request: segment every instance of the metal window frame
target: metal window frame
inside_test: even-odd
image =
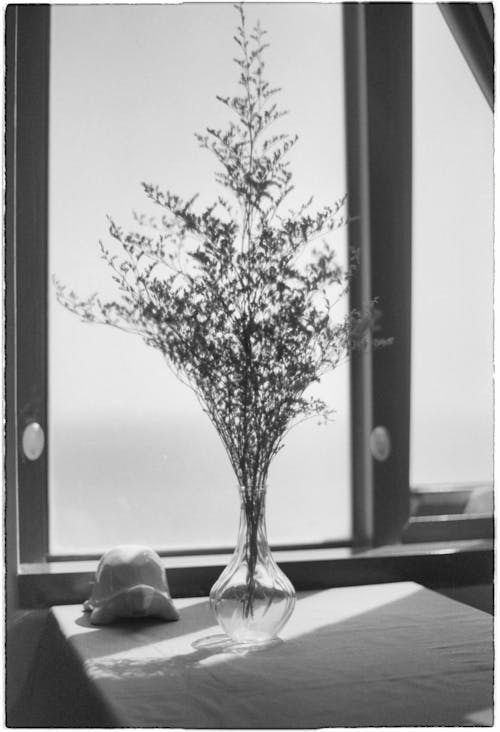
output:
[[[409,496],[408,473],[410,384],[411,188],[411,4],[347,3],[343,7],[344,19],[347,155],[351,213],[360,218],[350,225],[350,246],[361,252],[361,266],[351,294],[353,307],[361,307],[376,294],[383,312],[382,334],[395,338],[393,347],[356,356],[352,362],[353,523],[357,548],[399,542],[408,516]],[[6,183],[6,314],[7,354],[6,371],[7,443],[6,464],[8,477],[6,519],[10,533],[17,520],[19,527],[19,552],[14,545],[10,554],[20,566],[20,582],[24,588],[27,576],[47,577],[49,582],[66,575],[53,569],[48,552],[47,443],[43,456],[35,462],[27,461],[20,449],[22,433],[28,421],[39,421],[47,436],[47,194],[50,5],[10,5],[6,14]],[[373,425],[383,425],[391,436],[392,450],[386,462],[375,461],[370,452],[370,436]],[[194,554],[178,574],[196,578],[199,568]],[[321,584],[321,561],[312,576]],[[299,566],[311,566],[309,559]]]
[[[346,121],[350,214],[354,219],[349,229],[350,247],[359,253],[360,268],[351,290],[352,306],[362,311],[376,297],[382,316],[379,337],[395,339],[392,346],[356,355],[352,360],[352,401],[353,487],[355,534],[359,544],[378,545],[400,542],[402,530],[409,517],[410,361],[411,335],[412,77],[412,7],[410,3],[345,3],[344,8],[345,67],[346,79]],[[372,429],[383,427],[388,438],[389,455],[380,460],[373,456],[370,444]]]
[[[6,183],[5,215],[6,233],[5,260],[5,323],[9,349],[6,360],[6,382],[10,388],[6,390],[7,437],[6,474],[15,476],[15,486],[9,486],[7,494],[8,514],[17,513],[17,521],[22,530],[19,535],[19,558],[21,562],[42,561],[48,550],[47,449],[35,461],[27,460],[21,448],[24,429],[31,422],[39,423],[47,436],[47,329],[48,163],[48,134],[50,5],[9,5],[6,11],[6,135],[5,139]]]

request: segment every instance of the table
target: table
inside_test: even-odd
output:
[[[255,652],[224,648],[217,641],[219,634],[205,597],[176,600],[181,616],[179,622],[131,621],[111,626],[93,627],[79,606],[53,607],[45,647],[32,681],[33,698],[46,707],[38,715],[53,714],[56,726],[214,728],[294,728],[390,726],[433,726],[488,725],[492,723],[492,616],[409,582],[332,589],[299,594],[295,612],[281,634],[282,642]],[[43,687],[51,676],[52,691]],[[47,659],[51,655],[57,659],[51,668]]]

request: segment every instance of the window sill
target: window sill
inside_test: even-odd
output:
[[[485,540],[494,538],[494,523],[493,516],[489,514],[480,514],[474,515],[462,514],[454,515],[433,515],[415,516],[410,519],[403,531],[403,543],[448,541],[459,540],[472,540],[482,536]]]
[[[456,586],[491,582],[493,577],[493,541],[489,539],[429,542],[399,544],[370,549],[320,549],[277,551],[272,553],[298,591],[324,589],[333,587],[411,581],[426,585],[440,583]],[[18,576],[19,603],[21,608],[49,607],[53,605],[82,603],[89,595],[98,561],[68,561],[21,565]],[[174,598],[206,596],[230,558],[230,554],[168,557],[164,561],[171,593]]]

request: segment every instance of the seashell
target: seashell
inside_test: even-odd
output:
[[[91,596],[84,604],[84,611],[91,613],[90,620],[93,625],[109,624],[120,618],[134,618],[152,616],[169,621],[178,620],[179,615],[172,601],[163,565],[158,554],[146,546],[128,545],[120,545],[106,552],[100,559],[96,573],[96,577]]]

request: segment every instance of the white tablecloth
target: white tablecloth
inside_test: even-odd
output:
[[[206,598],[176,600],[182,618],[177,622],[134,621],[107,627],[92,627],[78,606],[53,607],[50,636],[43,651],[46,656],[33,679],[32,695],[43,697],[45,708],[41,715],[55,711],[61,697],[67,708],[53,723],[63,726],[172,727],[177,728],[302,728],[388,726],[453,726],[491,723],[492,691],[492,618],[488,614],[454,601],[409,582],[337,589],[300,594],[292,617],[281,635],[282,643],[246,654],[208,645],[200,648],[197,642],[222,633],[214,623]],[[58,690],[41,692],[49,670],[46,658],[56,653],[59,672]]]

